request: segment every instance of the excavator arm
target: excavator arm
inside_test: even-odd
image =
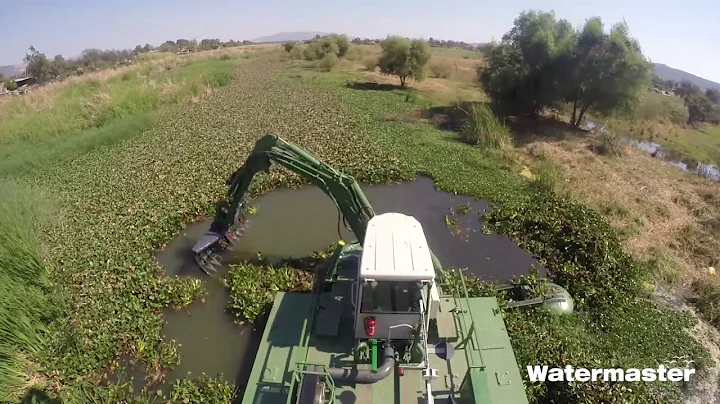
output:
[[[272,134],[259,138],[252,152],[243,165],[230,176],[227,181],[228,188],[227,198],[219,203],[216,208],[216,216],[209,229],[193,247],[198,265],[208,274],[215,272],[220,264],[219,255],[222,251],[241,237],[247,222],[246,212],[248,193],[254,176],[261,171],[268,172],[273,161],[309,180],[329,196],[337,206],[347,224],[359,242],[363,242],[368,222],[375,214],[367,199],[353,177],[342,173],[319,161],[310,153],[295,145],[282,139],[276,135]]]

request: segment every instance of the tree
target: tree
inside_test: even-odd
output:
[[[337,56],[340,58],[344,57],[348,53],[351,44],[347,36],[343,34],[344,35],[334,34],[328,35],[328,39],[336,44],[338,49]]]
[[[0,75],[0,83],[4,82],[5,80],[5,78],[3,74],[1,72]]]
[[[430,59],[431,55],[429,44],[425,41],[419,39],[411,40],[407,38],[398,36],[389,36],[381,43],[382,53],[377,64],[383,74],[394,75],[399,76],[401,87],[405,87],[407,78],[412,78],[419,81],[423,79],[425,74],[425,67]]]
[[[568,72],[576,35],[569,22],[563,20],[557,21],[553,12],[522,12],[514,22],[514,27],[504,35],[499,45],[492,48],[487,56],[484,67],[479,68],[479,81],[485,91],[490,97],[494,108],[508,115],[519,114],[529,114],[536,117],[542,109],[553,106],[563,98],[563,88],[559,83],[565,79],[563,75]]]
[[[35,79],[38,84],[43,84],[54,78],[54,70],[51,62],[44,54],[39,52],[32,45],[29,49],[30,53],[25,55],[24,61],[27,62],[26,73],[27,74]]]
[[[576,46],[569,63],[570,69],[562,74],[573,84],[565,93],[565,100],[573,104],[573,112],[570,123],[578,127],[587,112],[591,109],[602,115],[608,115],[614,112],[631,110],[638,103],[640,94],[649,86],[652,75],[652,66],[642,53],[639,43],[635,39],[630,37],[627,25],[623,23],[617,24],[606,35],[600,18],[594,18],[587,21],[577,40]]]
[[[4,83],[5,89],[9,91],[15,91],[13,90],[17,89],[17,84],[14,80],[10,80]]]
[[[684,100],[685,104],[688,109],[688,124],[692,124],[702,122],[707,122],[713,120],[713,108],[710,100],[700,91],[694,91],[686,96]]]
[[[490,98],[495,109],[507,115],[528,114],[537,117],[543,109],[556,107],[569,102],[574,106],[570,124],[578,126],[589,111],[606,114],[633,107],[642,91],[651,84],[651,65],[642,53],[638,42],[629,36],[627,24],[617,24],[606,34],[601,18],[590,18],[578,32],[567,20],[557,20],[552,12],[529,11],[520,14],[511,30],[502,37],[501,43],[490,50],[483,67],[479,68],[479,82]]]
[[[716,104],[720,104],[720,89],[715,89],[710,88],[706,89],[705,95],[712,103]]]
[[[689,95],[701,91],[698,87],[686,80],[681,81],[675,89],[676,94],[684,98]]]

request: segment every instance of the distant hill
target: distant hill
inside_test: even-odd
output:
[[[260,37],[254,39],[251,41],[257,43],[280,42],[303,41],[313,39],[317,34],[322,36],[327,35],[327,33],[319,32],[282,32],[273,35]]]
[[[686,80],[704,90],[712,88],[720,90],[720,84],[694,75],[681,70],[675,69],[663,64],[654,63],[655,74],[662,80],[672,80],[679,83]]]
[[[21,64],[19,65],[12,65],[0,66],[0,74],[1,74],[6,78],[21,74],[23,71],[25,66]]]

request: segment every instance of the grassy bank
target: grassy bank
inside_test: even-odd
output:
[[[641,100],[637,108],[630,117],[623,117],[611,119],[598,118],[597,120],[600,125],[607,123],[609,128],[624,135],[660,144],[668,150],[677,154],[685,160],[704,162],[716,165],[720,164],[720,127],[714,126],[695,128],[687,125],[688,112],[682,98],[675,96],[666,96],[648,91]]]
[[[122,141],[150,127],[156,121],[155,113],[166,106],[188,101],[195,101],[218,88],[228,84],[237,60],[228,56],[202,61],[186,61],[174,64],[158,64],[147,62],[116,75],[104,76],[105,72],[50,90],[42,88],[4,104],[0,112],[0,175],[15,175],[61,159],[73,158],[93,149]]]
[[[41,257],[41,247],[38,235],[39,227],[46,216],[44,197],[37,191],[6,181],[0,183],[0,189],[4,190],[0,197],[0,263],[0,362],[0,397],[9,400],[20,400],[28,388],[35,386],[49,387],[48,381],[38,363],[45,351],[45,338],[49,321],[61,314],[60,301],[54,298],[53,289]]]

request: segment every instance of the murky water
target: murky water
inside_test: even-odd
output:
[[[707,178],[720,183],[720,167],[711,164],[684,159],[681,155],[669,151],[663,148],[659,143],[634,139],[627,137],[623,137],[623,140],[631,146],[644,151],[652,155],[653,157],[660,158],[668,164],[687,172]],[[593,122],[587,122],[586,128],[591,130],[598,129],[598,125]]]
[[[430,246],[445,267],[467,268],[473,274],[501,282],[507,281],[513,276],[526,274],[531,265],[535,265],[543,275],[547,271],[513,242],[503,236],[483,234],[477,214],[489,207],[487,202],[437,191],[431,178],[419,178],[416,182],[379,186],[364,186],[363,190],[377,213],[399,212],[414,216],[421,222]],[[156,257],[169,274],[197,277],[205,280],[209,295],[205,302],[197,302],[180,312],[168,311],[165,316],[165,337],[181,344],[181,363],[168,376],[168,383],[187,374],[198,375],[202,372],[212,375],[223,373],[226,379],[243,386],[251,368],[259,333],[248,326],[237,326],[225,311],[228,295],[220,280],[226,270],[219,271],[217,279],[209,279],[194,264],[191,249],[192,244],[210,226],[208,220],[190,225]],[[276,190],[255,200],[256,212],[243,238],[232,253],[226,257],[226,264],[248,258],[260,252],[269,257],[304,256],[326,247],[341,238],[347,241],[354,241],[354,235],[341,225],[338,235],[338,212],[332,201],[319,188],[308,187],[298,190]]]

